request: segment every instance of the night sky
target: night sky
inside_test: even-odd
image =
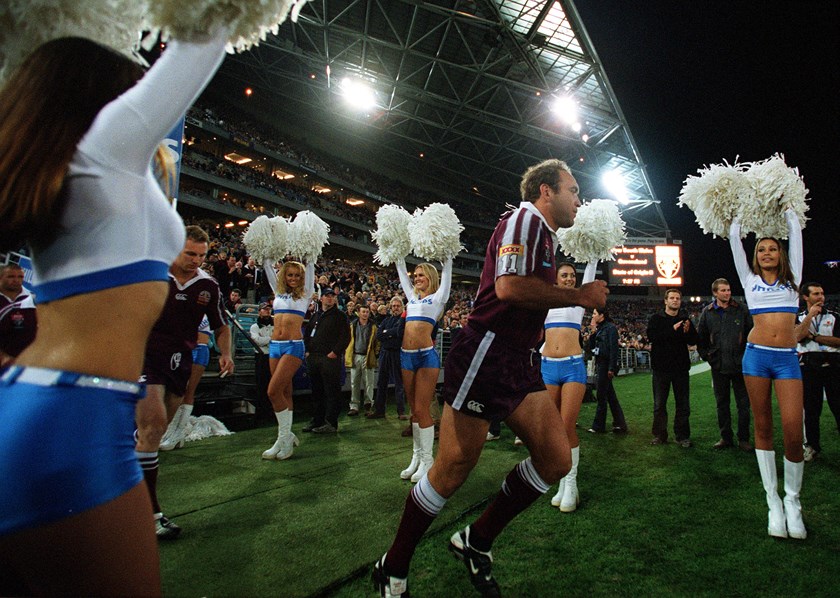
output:
[[[689,210],[675,206],[684,179],[704,165],[739,158],[743,161],[761,160],[781,151],[789,166],[797,166],[810,192],[810,220],[803,232],[805,245],[804,280],[820,280],[828,293],[840,293],[840,269],[830,269],[822,262],[840,259],[838,186],[839,136],[838,121],[840,2],[763,3],[708,0],[701,2],[598,0],[576,0],[576,5],[636,141],[658,199],[675,238],[683,239],[685,279],[684,294],[709,294],[710,282],[720,275],[729,279],[737,295],[741,293],[727,241],[704,236]],[[751,254],[753,237],[746,239],[747,252]]]

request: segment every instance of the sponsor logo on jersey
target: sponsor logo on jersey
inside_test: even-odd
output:
[[[467,409],[478,413],[482,413],[484,408],[484,406],[476,401],[472,400],[467,403]]]
[[[500,247],[499,252],[499,257],[507,255],[517,255],[519,256],[524,255],[524,246],[519,244],[512,244],[510,245],[505,245]]]
[[[187,295],[184,293],[176,293],[175,295],[175,299],[179,301],[186,301],[187,299]]]
[[[201,305],[208,305],[210,301],[211,297],[210,292],[206,291],[201,291],[197,298],[197,303]]]

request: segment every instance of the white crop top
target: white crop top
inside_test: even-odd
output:
[[[566,328],[573,328],[577,330],[581,330],[581,325],[585,311],[583,307],[577,306],[572,307],[556,308],[549,310],[544,325],[545,329],[561,327]],[[582,284],[594,282],[598,261],[587,263],[582,280]]]
[[[103,108],[79,143],[69,165],[64,181],[67,199],[59,236],[47,247],[32,251],[34,289],[41,304],[79,294],[148,281],[167,281],[169,266],[184,247],[185,233],[182,220],[166,199],[152,170],[152,158],[159,144],[206,85],[223,59],[227,31],[223,30],[206,43],[171,42],[161,57],[138,83]]]
[[[271,260],[267,260],[263,262],[263,267],[266,278],[275,295],[273,303],[273,314],[288,313],[298,315],[304,318],[315,290],[314,263],[308,264],[304,264],[305,268],[304,275],[304,291],[301,299],[296,299],[290,294],[277,294],[277,276]]]
[[[206,335],[207,338],[201,338],[201,336],[198,337],[198,344],[207,344],[212,332],[209,321],[207,315],[204,315],[200,324],[198,328],[198,333]]]
[[[443,313],[450,294],[453,262],[452,257],[443,263],[443,269],[438,290],[422,299],[417,297],[413,284],[407,273],[407,267],[404,259],[397,261],[397,268],[402,288],[407,297],[408,303],[406,309],[406,322],[413,321],[423,321],[435,325]]]
[[[782,285],[777,281],[770,285],[751,270],[740,237],[740,224],[734,220],[730,226],[729,237],[730,245],[738,275],[745,294],[745,298],[751,315],[775,312],[797,313],[799,308],[799,293],[789,285]],[[794,282],[798,287],[801,283],[801,278],[803,263],[802,238],[800,225],[796,214],[791,210],[785,210],[785,217],[787,221],[789,238],[788,255]]]

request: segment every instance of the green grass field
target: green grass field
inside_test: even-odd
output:
[[[549,504],[553,490],[514,521],[494,544],[494,571],[505,596],[837,596],[834,585],[840,566],[840,440],[830,413],[823,416],[823,451],[818,461],[806,465],[802,501],[809,538],[805,541],[772,539],[766,533],[767,513],[755,457],[734,449],[718,452],[711,449],[718,436],[709,372],[691,376],[693,448],[649,446],[652,404],[649,375],[640,374],[619,378],[615,384],[631,430],[627,436],[585,434],[594,413],[594,403],[584,403],[580,417],[581,459],[578,480],[582,503],[576,513],[564,514]],[[182,450],[161,454],[160,495],[165,513],[185,529],[179,540],[160,544],[165,595],[172,597],[269,596],[375,596],[370,580],[370,567],[391,543],[410,485],[397,477],[410,459],[411,439],[399,436],[403,425],[391,411],[387,420],[343,417],[339,434],[325,437],[297,432],[303,422],[303,408],[293,427],[302,443],[289,461],[262,461],[259,454],[273,443],[276,427],[265,427],[189,444]],[[446,551],[449,535],[472,521],[495,493],[507,472],[528,454],[524,447],[514,447],[511,431],[503,427],[502,439],[488,444],[470,479],[447,505],[416,551],[409,582],[412,596],[475,596],[462,565]],[[776,456],[781,464],[781,438],[777,420]]]

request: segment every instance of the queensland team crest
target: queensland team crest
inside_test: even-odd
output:
[[[201,305],[208,305],[210,301],[211,297],[210,292],[206,291],[201,291],[197,298],[197,303]]]

